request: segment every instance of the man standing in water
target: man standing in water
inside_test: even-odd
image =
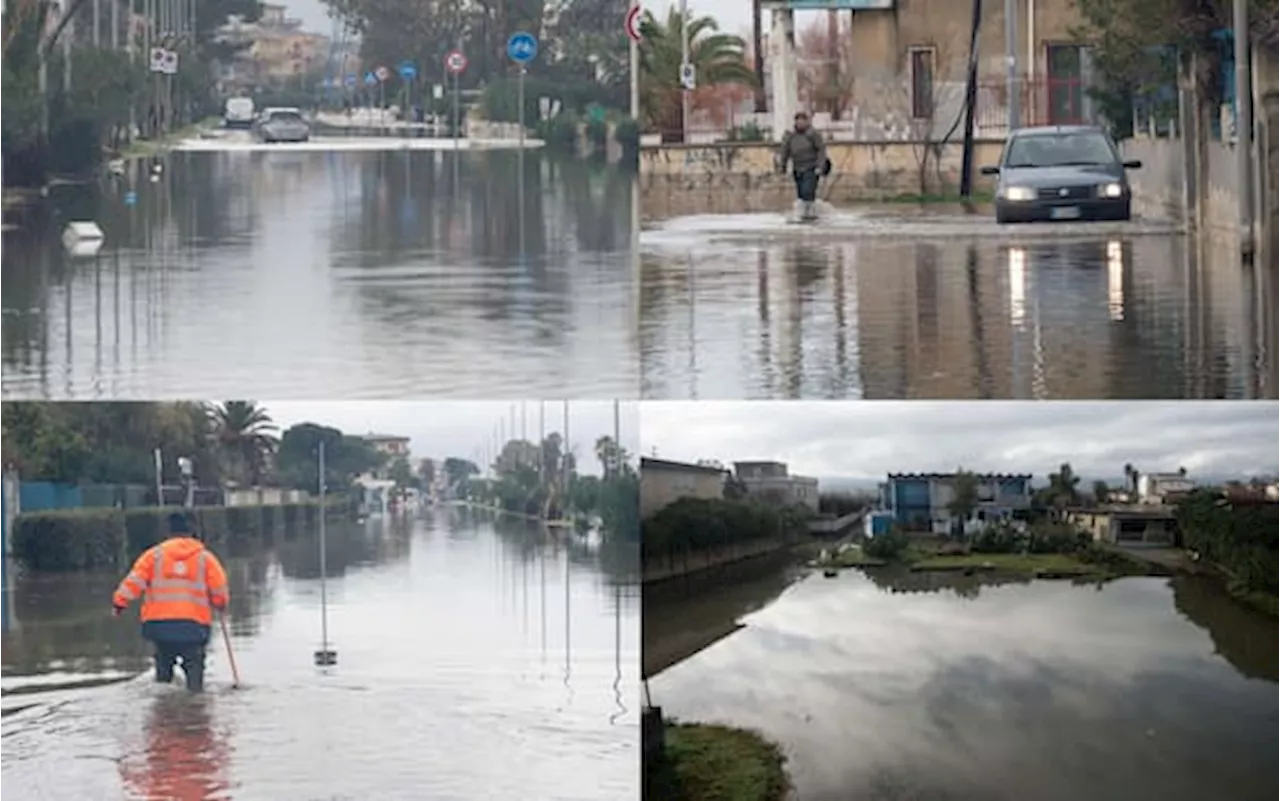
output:
[[[816,220],[815,204],[817,189],[820,177],[829,174],[831,167],[824,142],[820,134],[811,127],[808,115],[804,112],[798,112],[794,118],[794,129],[785,134],[780,144],[777,159],[779,172],[785,172],[790,161],[796,186],[797,197],[802,203],[801,220]]]
[[[225,609],[229,601],[226,572],[220,562],[192,530],[185,514],[175,513],[168,517],[169,537],[140,556],[113,595],[114,615],[118,616],[135,599],[142,598],[140,618],[143,636],[155,645],[155,678],[158,683],[171,683],[175,664],[180,658],[188,690],[202,692],[205,651],[211,632],[213,609]]]

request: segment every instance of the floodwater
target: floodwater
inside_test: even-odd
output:
[[[231,638],[243,686],[232,690],[226,649],[216,635],[209,654],[208,693],[193,697],[178,685],[160,687],[151,682],[136,622],[111,619],[107,600],[118,575],[93,574],[16,578],[5,595],[3,785],[5,798],[80,799],[168,798],[285,801],[355,799],[638,798],[639,598],[634,587],[636,553],[579,537],[560,543],[529,523],[494,520],[482,513],[445,507],[413,521],[379,520],[331,529],[328,559],[329,631],[338,666],[321,670],[312,664],[320,642],[319,573],[315,539],[302,539],[227,560],[232,587]],[[70,690],[74,682],[123,676],[126,681]]]
[[[1275,256],[1241,267],[1232,248],[1199,242],[1153,222],[997,225],[986,216],[890,208],[832,212],[816,225],[789,225],[781,215],[716,215],[674,219],[641,234],[640,340],[642,397],[654,399],[794,398],[1087,399],[1277,398],[1277,291]]]
[[[1277,638],[1275,621],[1247,612],[1198,579],[1127,578],[1100,586],[942,574],[880,574],[874,581],[856,570],[830,580],[813,573],[781,592],[765,581],[758,591],[767,606],[743,618],[744,628],[649,680],[653,703],[681,720],[726,723],[760,730],[784,749],[797,801],[1079,801],[1200,801],[1211,798],[1269,801],[1277,796]],[[734,612],[713,595],[664,613],[692,628],[712,627]],[[645,651],[650,647],[652,609],[646,603]],[[670,619],[666,633],[681,628]]]
[[[95,185],[55,187],[51,224],[4,236],[3,391],[5,398],[86,399],[238,396],[306,398],[435,397],[637,397],[631,175],[603,165],[557,159],[540,151],[484,150],[469,152],[319,150],[319,139],[304,150],[252,151],[248,148],[170,153],[156,182],[137,161],[131,174]],[[58,233],[73,220],[97,220],[107,236],[97,255],[69,256]]]

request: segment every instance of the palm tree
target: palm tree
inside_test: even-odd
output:
[[[1058,472],[1048,476],[1049,482],[1047,493],[1050,504],[1060,511],[1079,502],[1079,493],[1077,489],[1080,480],[1079,476],[1075,475],[1069,463],[1062,463]]]
[[[231,473],[250,486],[259,484],[266,470],[269,459],[276,449],[278,440],[274,433],[278,430],[266,410],[254,401],[227,401],[209,407],[209,413],[213,435],[224,455],[232,465]]]
[[[733,84],[755,87],[756,77],[745,56],[746,42],[740,37],[719,32],[718,24],[712,17],[687,17],[687,26],[677,7],[672,6],[664,22],[660,22],[651,12],[646,11],[641,22],[641,99],[645,123],[660,130],[666,140],[678,140],[683,127],[680,93],[681,36],[683,30],[688,39],[689,63],[693,64],[698,86]]]

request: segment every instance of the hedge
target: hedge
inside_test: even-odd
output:
[[[803,527],[806,513],[799,509],[788,509],[751,501],[683,498],[665,507],[641,524],[642,559],[667,557],[676,552],[707,550],[744,542],[764,540],[789,540]]]
[[[125,568],[144,551],[166,538],[169,514],[182,511],[181,507],[150,507],[130,509],[103,508],[40,512],[19,515],[13,523],[12,554],[21,564],[33,570],[62,571],[111,566]],[[197,507],[188,511],[197,529],[212,547],[237,546],[273,540],[279,535],[288,540],[317,522],[318,504],[304,503],[273,506]],[[329,518],[344,515],[347,506],[329,505]]]

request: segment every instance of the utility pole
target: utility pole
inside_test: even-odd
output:
[[[1240,247],[1242,261],[1252,261],[1254,254],[1253,172],[1252,167],[1253,139],[1252,88],[1248,15],[1248,0],[1233,0],[1234,80],[1236,115],[1236,154]]]
[[[960,193],[962,197],[971,197],[974,147],[974,109],[976,102],[976,83],[979,37],[982,12],[982,0],[973,0],[970,47],[965,94],[964,125],[960,182]]]
[[[1005,0],[1004,4],[1005,12],[1005,39],[1007,72],[1008,124],[1010,134],[1020,126],[1020,89],[1018,82],[1017,5],[1018,0]]]
[[[687,0],[680,0],[679,10],[680,16],[681,57],[681,143],[688,144],[690,104],[690,94],[683,81],[684,71],[689,63],[688,10]]]

